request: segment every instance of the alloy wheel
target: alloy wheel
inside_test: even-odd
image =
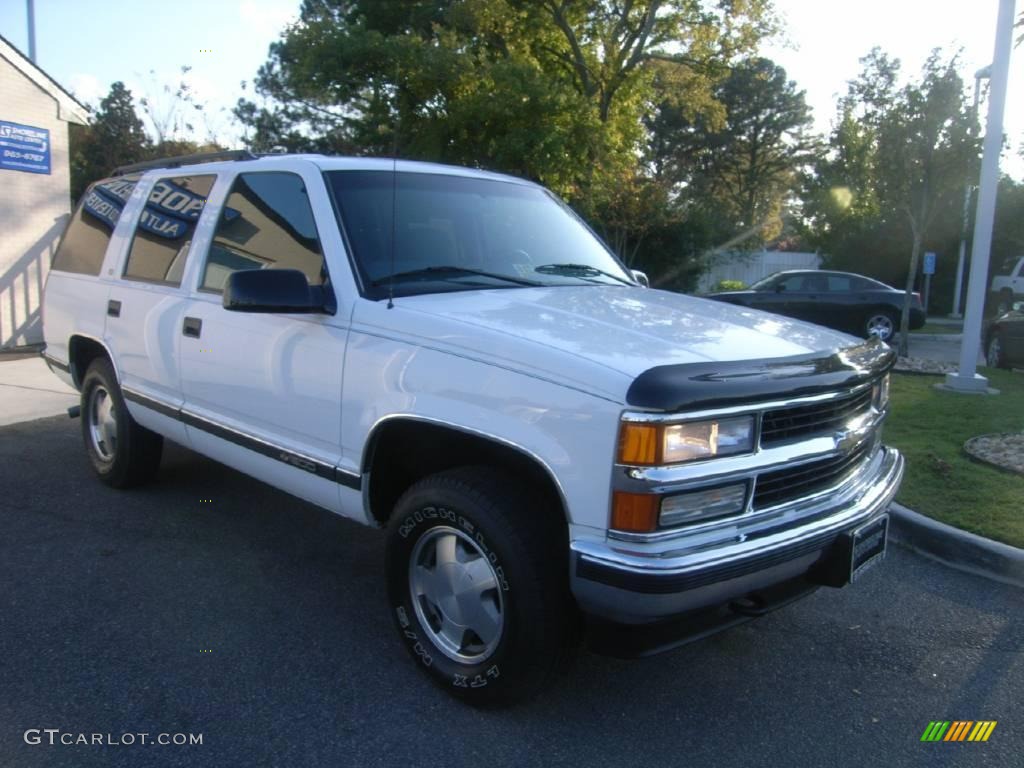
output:
[[[883,341],[888,341],[894,334],[895,329],[893,321],[889,316],[882,314],[878,314],[870,317],[867,322],[866,326],[867,334],[877,336]]]
[[[112,461],[116,455],[117,443],[117,422],[113,399],[107,389],[101,385],[96,385],[90,395],[87,415],[92,446],[97,455],[105,462]]]
[[[496,573],[484,552],[467,534],[452,527],[440,526],[430,529],[417,543],[409,560],[409,583],[413,604],[421,625],[429,634],[436,647],[449,658],[462,663],[478,663],[491,656],[501,639],[504,622],[503,598]]]

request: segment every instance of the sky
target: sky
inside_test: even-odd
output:
[[[297,15],[299,0],[177,0],[172,3],[143,3],[131,0],[35,0],[38,65],[83,101],[96,105],[115,80],[123,80],[137,98],[146,95],[159,104],[163,86],[178,83],[182,66],[193,67],[186,78],[200,101],[207,102],[211,133],[224,144],[237,141],[241,130],[232,124],[229,111],[242,94],[241,81],[251,82],[282,27]],[[946,56],[961,50],[962,74],[968,82],[992,57],[998,0],[860,0],[840,3],[835,0],[774,0],[787,32],[762,50],[786,69],[788,74],[806,93],[820,131],[828,132],[835,113],[837,99],[860,70],[859,59],[876,46],[901,59],[908,76],[916,75],[931,49],[939,47]],[[1005,129],[1011,148],[1003,156],[1002,170],[1021,180],[1024,174],[1024,49],[1021,45],[1012,56]],[[0,0],[0,33],[27,54],[26,0]],[[202,135],[208,126],[197,126]],[[1018,14],[1024,5],[1018,0]]]

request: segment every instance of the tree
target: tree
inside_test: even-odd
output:
[[[210,112],[206,104],[198,99],[195,90],[189,82],[190,66],[182,66],[176,83],[158,85],[154,71],[150,70],[150,85],[145,94],[139,100],[139,104],[157,148],[163,145],[171,146],[182,143],[198,146],[217,146],[216,129],[211,120]],[[202,141],[196,142],[197,126],[201,126],[206,134]]]
[[[120,82],[115,82],[107,95],[93,113],[91,122],[84,126],[72,124],[69,137],[71,161],[71,200],[77,200],[90,183],[107,176],[117,167],[155,158],[189,154],[222,148],[209,139],[201,142],[182,137],[194,132],[194,126],[183,122],[180,116],[192,109],[202,111],[203,105],[196,101],[190,92],[170,92],[174,99],[162,103],[160,115],[167,119],[155,118],[154,106],[142,107],[153,122],[157,140],[152,141],[135,107],[132,93]]]
[[[1000,180],[997,194],[990,264],[990,272],[996,273],[1005,268],[1024,253],[1024,184],[1004,175]]]
[[[686,205],[705,209],[719,220],[722,237],[730,237],[738,232],[748,232],[748,237],[763,241],[780,234],[782,214],[799,182],[799,170],[811,160],[818,143],[808,132],[813,119],[804,94],[787,78],[785,70],[765,58],[750,58],[733,67],[711,92],[721,109],[706,109],[694,115],[688,105],[673,94],[667,92],[649,126],[648,156],[656,176],[685,189]]]
[[[91,182],[108,175],[118,166],[140,161],[146,158],[151,150],[151,145],[142,123],[135,111],[132,94],[121,81],[112,84],[110,91],[101,101],[88,126],[72,126],[71,142],[71,192],[73,200],[77,200]]]
[[[926,242],[955,237],[965,180],[971,177],[977,158],[977,142],[972,136],[972,121],[954,59],[943,62],[935,51],[925,63],[920,79],[898,87],[900,64],[877,49],[862,60],[864,69],[841,102],[827,157],[817,164],[815,176],[809,181],[805,212],[813,239],[831,251],[833,266],[837,253],[863,266],[874,255],[889,261],[889,275],[901,274],[907,293],[900,320],[900,354],[907,355],[910,307],[921,254]]]
[[[592,220],[606,195],[600,191],[637,174],[644,133],[641,118],[653,107],[656,74],[667,69],[686,73],[696,92],[731,59],[751,51],[772,26],[767,0],[722,3],[698,0],[431,0],[383,3],[377,0],[304,0],[297,23],[287,28],[256,77],[255,91],[262,104],[244,97],[235,109],[251,147],[390,155],[488,167],[539,180],[570,199]]]
[[[890,205],[904,214],[911,231],[912,243],[905,284],[906,295],[901,315],[899,353],[908,355],[911,296],[915,283],[923,241],[927,237],[944,205],[957,199],[970,161],[977,156],[977,142],[972,138],[971,117],[964,95],[963,83],[955,67],[955,61],[942,62],[935,51],[925,64],[920,82],[911,83],[898,91],[891,107],[880,115],[878,140],[879,180],[879,196],[883,205]]]

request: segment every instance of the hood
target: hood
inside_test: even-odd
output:
[[[455,292],[398,298],[393,309],[360,319],[489,358],[498,357],[506,364],[536,368],[557,375],[580,376],[580,366],[603,369],[628,382],[655,366],[716,362],[760,360],[831,351],[859,344],[859,339],[815,325],[743,307],[652,289],[591,285]],[[622,382],[613,388],[622,393]]]

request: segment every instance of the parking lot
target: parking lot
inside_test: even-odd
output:
[[[115,493],[94,480],[81,453],[78,422],[59,417],[0,428],[0,460],[4,469],[0,547],[0,766],[321,766],[426,765],[548,766],[1013,765],[1024,749],[1020,691],[1024,689],[1024,593],[943,567],[899,550],[852,589],[820,591],[806,601],[712,639],[651,659],[626,663],[583,653],[555,690],[529,705],[498,712],[475,711],[446,698],[413,669],[393,633],[382,592],[383,536],[320,511],[178,447],[167,450],[159,483],[143,490]],[[202,746],[26,745],[23,733],[34,728],[76,733],[202,733]],[[930,720],[998,720],[988,744],[923,744],[918,740]]]

